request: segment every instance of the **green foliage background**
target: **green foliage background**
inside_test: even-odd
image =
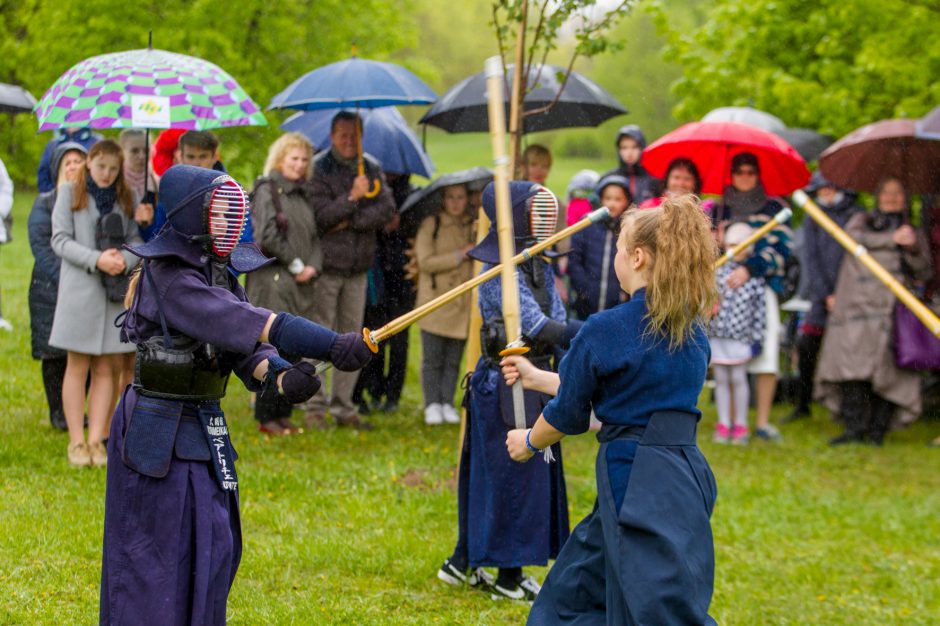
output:
[[[39,98],[60,75],[77,62],[99,54],[146,47],[148,31],[153,31],[153,47],[208,59],[228,71],[262,108],[281,90],[307,70],[348,57],[355,41],[360,56],[384,60],[393,52],[415,44],[416,29],[411,0],[355,0],[354,6],[341,0],[277,0],[246,0],[224,3],[213,0],[165,0],[131,3],[108,0],[84,0],[80,3],[45,0],[22,0],[0,3],[0,81],[22,85]],[[34,186],[39,154],[51,133],[36,134],[36,117],[26,114],[0,120],[0,151],[14,181]],[[238,179],[249,182],[259,173],[268,146],[279,134],[277,127],[288,113],[269,112],[269,127],[222,130],[223,159]]]
[[[940,3],[933,0],[719,0],[701,5],[709,7],[700,26],[692,28],[675,20],[676,5],[661,0],[650,4],[659,29],[667,35],[666,58],[682,67],[682,76],[672,87],[678,101],[674,111],[680,119],[696,119],[716,106],[749,104],[777,115],[792,127],[809,127],[838,137],[866,123],[890,117],[920,117],[940,102]]]
[[[593,129],[576,129],[531,135],[526,140],[548,143],[559,157],[616,158],[611,138],[621,124],[639,123],[651,140],[717,106],[750,104],[779,116],[791,126],[809,127],[838,136],[866,123],[891,116],[921,116],[940,101],[940,4],[933,0],[645,0],[613,29],[611,36],[621,49],[578,61],[575,67],[612,93],[631,112]],[[280,89],[308,70],[349,56],[354,41],[361,57],[399,62],[414,71],[440,93],[481,68],[485,57],[499,53],[491,22],[492,0],[471,0],[443,3],[438,0],[282,0],[276,3],[254,0],[223,4],[213,0],[171,0],[146,2],[21,0],[0,3],[0,81],[23,85],[38,97],[68,68],[91,55],[143,47],[152,29],[155,47],[209,59],[229,72],[263,108]],[[37,134],[34,115],[0,117],[0,154],[19,187],[33,187],[38,156],[50,133]],[[270,127],[222,130],[223,159],[237,178],[250,182],[259,172],[267,149],[287,112],[269,112]],[[548,61],[566,65],[574,42],[562,40]],[[403,107],[405,117],[416,122],[424,108]]]

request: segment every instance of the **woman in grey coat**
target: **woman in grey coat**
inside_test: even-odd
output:
[[[33,359],[41,360],[42,375],[52,426],[60,430],[68,430],[62,405],[62,386],[66,368],[67,356],[65,351],[48,346],[56,306],[61,262],[51,247],[52,225],[52,214],[58,191],[54,190],[37,195],[28,219],[28,238],[35,262],[32,272],[28,296],[30,315]],[[75,183],[78,174],[83,171],[88,149],[79,143],[66,142],[59,145],[53,152],[51,170],[56,181],[56,189],[63,182]]]
[[[314,146],[300,133],[286,133],[271,145],[264,169],[264,176],[256,181],[252,201],[252,218],[255,241],[267,256],[275,258],[276,262],[248,274],[246,280],[247,295],[254,305],[312,319],[315,281],[322,271],[323,256],[311,202],[309,185]],[[259,395],[255,401],[255,414],[261,432],[272,434],[291,434],[300,430],[288,419],[293,408],[283,397]]]
[[[840,268],[816,375],[816,399],[841,416],[845,424],[845,433],[829,441],[833,445],[860,442],[881,445],[894,417],[903,423],[914,421],[921,411],[921,377],[917,371],[899,369],[895,363],[893,335],[893,313],[897,300],[893,293],[854,257],[847,255]],[[900,181],[890,178],[880,183],[875,194],[877,205],[872,214],[856,213],[846,224],[845,231],[869,251],[874,259],[896,278],[910,286],[931,276],[930,259],[924,234],[909,224],[910,198]]]
[[[63,406],[69,432],[68,460],[73,465],[107,465],[107,453],[102,441],[109,416],[114,407],[116,375],[120,373],[121,354],[135,351],[133,344],[121,344],[115,319],[124,312],[123,304],[113,291],[110,298],[104,283],[110,278],[125,275],[137,265],[138,257],[120,248],[119,240],[132,245],[142,243],[137,225],[132,218],[136,203],[122,176],[123,158],[120,146],[112,140],[103,140],[94,145],[76,182],[63,184],[59,189],[52,216],[52,248],[62,260],[56,309],[49,341],[50,345],[67,351],[67,364],[63,388]],[[85,383],[90,369],[91,375],[87,411],[89,422],[87,442],[84,435]]]

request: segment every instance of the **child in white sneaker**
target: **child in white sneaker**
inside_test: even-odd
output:
[[[420,226],[415,239],[415,253],[419,270],[417,300],[418,307],[472,278],[472,261],[466,254],[473,246],[473,219],[469,211],[468,190],[464,184],[446,186],[440,191],[441,207],[439,212],[426,218]],[[422,385],[425,402],[425,422],[429,425],[452,424],[459,423],[460,419],[453,403],[462,355],[468,332],[470,305],[470,293],[442,307],[418,321],[422,343]]]
[[[709,323],[708,334],[711,351],[711,364],[716,384],[714,392],[718,418],[713,440],[720,443],[747,444],[749,437],[748,415],[749,405],[749,391],[746,368],[749,361],[760,353],[765,321],[764,279],[760,278],[750,278],[740,287],[736,289],[729,287],[727,279],[731,272],[745,262],[750,253],[750,247],[717,270],[715,275],[720,301],[715,314]],[[728,249],[744,241],[754,230],[745,223],[735,223],[725,233],[725,244]]]

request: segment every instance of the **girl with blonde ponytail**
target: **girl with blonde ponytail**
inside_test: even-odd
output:
[[[555,562],[530,613],[529,624],[569,624],[594,619],[611,624],[716,624],[708,614],[714,584],[714,554],[710,518],[716,497],[715,479],[696,442],[696,427],[701,415],[696,406],[711,355],[703,321],[716,300],[713,265],[718,255],[708,219],[694,195],[671,197],[655,209],[626,211],[622,219],[614,267],[621,286],[630,296],[630,301],[591,316],[575,337],[556,374],[538,369],[521,356],[506,357],[501,364],[508,385],[521,378],[525,387],[554,395],[533,428],[509,431],[506,445],[511,458],[522,463],[566,436],[588,431],[592,409],[602,424],[596,471],[598,494],[593,512],[577,526]]]

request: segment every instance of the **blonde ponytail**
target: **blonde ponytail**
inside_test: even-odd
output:
[[[648,270],[646,298],[650,333],[668,338],[670,350],[679,347],[690,337],[717,300],[714,277],[714,264],[718,254],[717,245],[711,231],[710,219],[703,212],[698,198],[692,195],[683,195],[666,199],[661,206],[653,209],[631,209],[623,215],[621,234],[627,251],[642,248],[651,254],[651,266]]]

